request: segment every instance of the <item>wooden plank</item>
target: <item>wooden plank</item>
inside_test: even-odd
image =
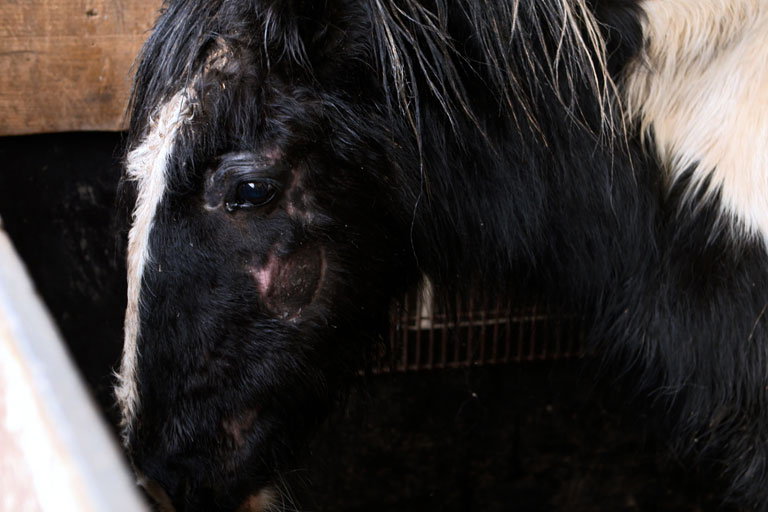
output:
[[[65,131],[98,130],[120,130],[126,127],[125,113],[131,86],[131,68],[143,42],[148,36],[162,0],[0,0],[0,135],[7,135]]]

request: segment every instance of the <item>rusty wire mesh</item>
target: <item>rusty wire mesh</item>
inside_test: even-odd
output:
[[[583,353],[584,341],[582,321],[579,317],[555,314],[544,305],[512,306],[501,305],[487,299],[457,297],[455,303],[447,307],[440,307],[433,298],[428,283],[422,290],[407,294],[393,310],[387,350],[382,354],[374,371],[378,373],[402,372],[561,359],[580,357]]]

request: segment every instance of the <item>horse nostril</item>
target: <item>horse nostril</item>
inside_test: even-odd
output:
[[[169,496],[163,487],[156,481],[148,479],[146,476],[139,474],[137,481],[138,485],[143,488],[155,503],[159,512],[175,512],[175,509]]]
[[[274,493],[271,489],[267,488],[254,495],[248,497],[240,506],[237,510],[237,512],[263,512],[267,510],[271,510],[271,508],[275,503],[275,497]]]

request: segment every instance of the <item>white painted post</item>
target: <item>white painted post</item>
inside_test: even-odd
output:
[[[0,223],[0,512],[134,512],[147,510],[136,489],[116,445],[91,400],[48,313],[42,303]]]

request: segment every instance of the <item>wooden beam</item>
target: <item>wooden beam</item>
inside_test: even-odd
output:
[[[0,0],[0,122],[0,135],[8,135],[66,131],[101,130],[120,130],[126,127],[125,114],[131,87],[131,69],[143,42],[148,36],[162,0]]]

